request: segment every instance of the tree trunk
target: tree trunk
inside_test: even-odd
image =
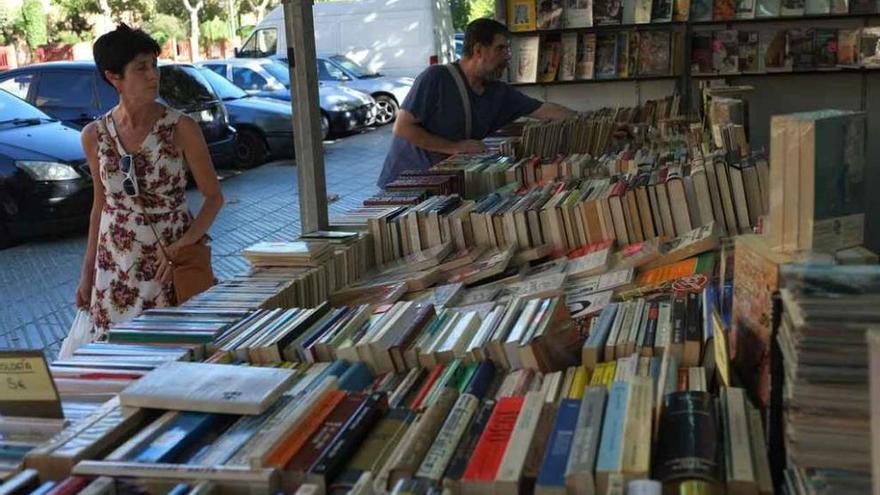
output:
[[[198,13],[197,9],[190,11],[191,33],[190,39],[191,49],[191,61],[194,62],[198,61],[200,49],[199,46],[199,36]]]
[[[178,62],[178,53],[177,38],[173,35],[171,39],[172,41],[172,58],[174,62]]]

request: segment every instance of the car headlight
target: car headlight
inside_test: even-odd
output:
[[[331,110],[334,111],[349,111],[353,110],[359,106],[352,102],[337,102],[332,105]]]
[[[26,172],[32,179],[40,181],[52,181],[73,180],[81,177],[74,167],[60,162],[38,161],[15,161],[16,166]]]

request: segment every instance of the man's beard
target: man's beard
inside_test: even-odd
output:
[[[507,67],[507,63],[502,63],[497,66],[487,74],[486,79],[495,81],[501,79],[504,74]]]

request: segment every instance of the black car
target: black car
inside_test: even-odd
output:
[[[0,74],[0,88],[26,100],[44,112],[70,126],[79,129],[107,112],[118,103],[118,94],[99,74],[93,61],[74,61],[70,62],[53,62],[30,65]],[[234,165],[236,132],[229,124],[227,114],[223,104],[196,67],[184,65],[160,64],[160,101],[187,114],[199,123],[209,148],[213,162],[218,167]]]
[[[294,155],[293,138],[292,109],[291,104],[277,100],[250,95],[222,76],[207,68],[199,67],[198,69],[224,103],[231,123],[238,133],[238,138],[236,146],[237,164],[243,168],[249,168],[263,163],[267,157],[288,158]]]
[[[81,228],[88,223],[93,194],[89,170],[81,145],[79,131],[65,125],[24,101],[0,89],[0,247],[6,247],[15,239]]]

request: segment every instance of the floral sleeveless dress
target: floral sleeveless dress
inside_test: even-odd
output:
[[[95,340],[102,339],[110,325],[132,319],[148,309],[175,305],[174,291],[170,283],[163,284],[155,280],[158,265],[159,247],[155,233],[145,221],[144,213],[148,216],[165,245],[171,244],[185,233],[192,220],[186,201],[187,166],[183,154],[178,152],[174,144],[174,128],[183,114],[164,106],[162,114],[138,150],[127,153],[120,140],[110,113],[97,120],[98,150],[100,178],[105,191],[105,205],[102,212],[98,238],[94,284],[91,300],[90,312],[95,326]],[[120,158],[126,154],[131,154],[139,187],[139,203],[125,192],[122,184],[125,176],[120,169]]]

